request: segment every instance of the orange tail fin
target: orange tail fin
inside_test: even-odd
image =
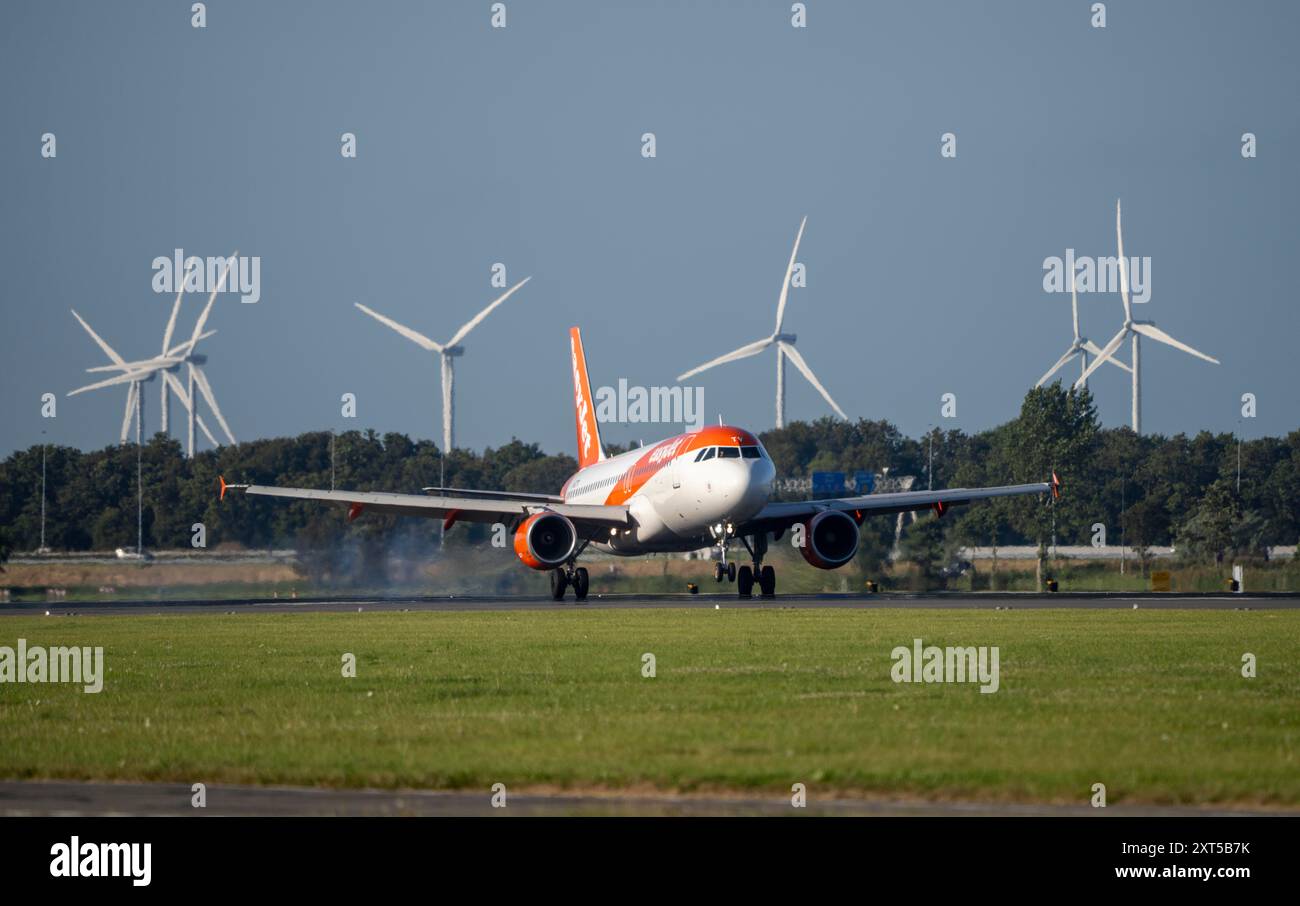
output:
[[[605,459],[602,446],[579,327],[571,327],[570,332],[571,357],[574,391],[576,437],[579,467],[583,468]]]

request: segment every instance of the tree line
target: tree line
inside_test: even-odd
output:
[[[1102,526],[1107,544],[1126,543],[1137,548],[1173,544],[1189,556],[1208,560],[1231,554],[1263,554],[1269,545],[1295,544],[1300,531],[1300,432],[1242,442],[1230,434],[1135,435],[1129,428],[1100,429],[1091,394],[1053,384],[1027,393],[1017,419],[973,435],[953,428],[910,439],[886,421],[820,419],[760,434],[782,478],[806,477],[811,471],[869,471],[917,476],[916,488],[926,486],[932,445],[934,488],[1043,481],[1056,471],[1062,481],[1063,495],[1054,505],[1030,496],[975,504],[917,530],[945,543],[989,545],[1091,543]],[[142,447],[144,545],[156,549],[188,547],[200,522],[209,546],[234,543],[251,549],[284,546],[328,548],[352,532],[380,546],[409,542],[416,553],[437,537],[437,521],[368,516],[349,527],[339,509],[316,503],[248,498],[217,500],[218,474],[233,482],[415,493],[430,485],[554,494],[577,465],[569,454],[551,455],[520,439],[485,451],[452,450],[443,458],[435,443],[396,433],[350,431],[254,441],[183,457],[179,441],[157,434]],[[56,550],[79,551],[134,547],[136,539],[136,447],[115,445],[92,451],[46,446],[46,546]],[[42,446],[12,453],[0,466],[0,550],[33,551],[40,543]],[[871,520],[863,544],[868,551],[892,544],[893,518]],[[458,526],[452,535],[476,537]]]

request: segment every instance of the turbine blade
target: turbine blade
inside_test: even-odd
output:
[[[1082,341],[1082,348],[1090,354],[1094,356],[1100,356],[1102,350],[1091,341],[1086,339]],[[1130,366],[1119,360],[1112,357],[1107,359],[1108,363],[1113,365],[1130,374],[1132,370]]]
[[[429,351],[436,351],[441,352],[442,347],[427,337],[386,317],[359,303],[354,303],[355,307],[407,338]]]
[[[831,397],[828,392],[821,384],[795,347],[780,340],[779,347],[795,365],[805,377],[818,391],[839,416],[847,421],[848,417]]]
[[[232,445],[237,443],[217,403],[210,384],[201,368],[191,365],[197,389],[208,405]]]
[[[129,437],[129,429],[132,418],[135,412],[135,397],[138,390],[138,385],[132,382],[129,387],[126,402],[120,437],[120,442],[125,444]]]
[[[89,373],[112,372],[140,372],[151,373],[159,369],[169,367],[179,363],[182,359],[172,356],[159,356],[154,358],[121,363],[97,366],[85,369]]]
[[[197,339],[192,339],[173,347],[164,354],[168,357],[185,356],[192,350],[191,347],[200,341],[214,335],[218,332],[215,330],[202,333]]]
[[[1118,259],[1120,270],[1121,292],[1126,321],[1131,320],[1131,311],[1127,271],[1127,263],[1123,247],[1120,202],[1117,198],[1116,221],[1118,253]]]
[[[780,334],[782,327],[784,310],[786,306],[793,268],[796,262],[797,253],[806,224],[806,215],[802,220],[796,236],[792,251],[785,274],[782,288],[780,293],[774,334]]]
[[[196,423],[209,442],[214,448],[220,445],[211,431],[206,424],[201,415],[196,415]]]
[[[1122,328],[1103,349],[1097,351],[1093,360],[1075,383],[1074,388],[1081,388],[1096,369],[1110,358],[1119,347],[1128,334],[1128,328]]]
[[[124,383],[133,383],[143,380],[148,377],[151,371],[130,371],[119,375],[75,389],[66,395],[70,396],[77,395],[92,390]]]
[[[163,337],[161,347],[161,351],[164,355],[167,353],[178,315],[181,306],[183,291],[183,280],[182,283],[182,289],[177,292],[176,298]]]
[[[472,319],[461,327],[445,345],[454,346],[459,342],[492,311],[504,302],[519,289],[532,279],[530,275],[512,287],[482,310]]]
[[[1137,323],[1131,326],[1134,331],[1214,364],[1220,364],[1219,360],[1203,353],[1178,340],[1151,324]]]
[[[225,288],[229,271],[237,256],[238,252],[236,249],[227,260],[220,276],[213,287],[208,300],[195,325],[189,345],[192,351],[195,344],[199,341],[202,331],[216,298],[218,291]]]
[[[191,402],[185,387],[180,381],[178,377],[170,372],[162,371],[162,377],[166,384],[178,398],[184,408],[188,411],[191,407]]]
[[[1040,387],[1045,383],[1063,366],[1079,352],[1073,345],[1038,381],[1034,387]]]
[[[681,381],[715,366],[724,363],[741,359],[755,355],[769,347],[774,341],[769,337],[746,345],[677,376],[677,381]]]
[[[1079,320],[1077,302],[1077,295],[1074,275],[1072,272],[1071,277],[1072,309],[1074,338],[1077,344],[1080,338]]]
[[[124,362],[123,358],[112,349],[88,324],[75,310],[71,310],[74,316],[86,331],[112,361],[119,363]]]

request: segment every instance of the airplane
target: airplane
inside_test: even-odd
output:
[[[426,487],[423,495],[228,484],[220,477],[220,498],[233,488],[251,495],[323,501],[348,507],[349,522],[367,511],[443,519],[445,531],[459,521],[504,524],[513,534],[513,550],[524,566],[549,573],[551,599],[561,603],[570,587],[577,602],[586,600],[590,583],[587,569],[576,564],[589,545],[613,555],[633,556],[661,552],[684,552],[717,546],[720,556],[714,567],[714,580],[735,582],[740,598],[752,598],[756,583],[763,598],[776,595],[775,569],[764,562],[770,536],[777,542],[790,529],[806,562],[819,569],[836,569],[851,561],[859,546],[859,529],[866,516],[932,509],[941,516],[951,507],[989,498],[1048,493],[1059,497],[1060,483],[1054,472],[1049,482],[985,488],[886,493],[793,502],[770,502],[776,467],[757,436],[743,428],[722,424],[687,432],[610,457],[603,451],[579,327],[569,329],[578,468],[556,495]],[[727,557],[730,543],[739,539],[751,561],[739,567]]]

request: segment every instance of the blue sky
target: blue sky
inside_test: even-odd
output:
[[[261,257],[261,302],[221,295],[211,318],[207,373],[239,439],[358,427],[439,436],[438,366],[429,354],[358,313],[360,301],[441,341],[499,292],[488,285],[494,261],[533,281],[473,332],[457,365],[457,441],[477,449],[522,437],[557,453],[574,447],[566,328],[582,325],[594,384],[664,385],[695,364],[770,333],[786,258],[802,215],[807,286],[792,291],[786,322],[807,361],[851,417],[887,418],[914,435],[937,423],[974,432],[1012,418],[1025,391],[1069,344],[1069,297],[1042,291],[1045,257],[1114,254],[1114,203],[1123,197],[1126,252],[1152,258],[1152,299],[1135,313],[1224,363],[1214,366],[1148,342],[1143,347],[1146,431],[1280,434],[1300,427],[1293,272],[1300,221],[1296,175],[1299,7],[1284,3],[1108,2],[1106,29],[1090,27],[1089,2],[808,3],[808,28],[791,28],[789,2],[507,2],[508,27],[491,29],[489,3],[208,3],[207,28],[191,28],[188,3],[6,3],[0,10],[3,314],[0,454],[46,439],[91,448],[116,440],[124,390],[65,397],[103,357],[68,313],[74,307],[129,359],[156,352],[172,298],[151,292],[152,260],[179,247],[200,256],[240,253]],[[770,353],[699,376],[709,414],[762,431],[773,424],[774,360]],[[1083,331],[1101,345],[1120,325],[1117,295],[1080,296]],[[1127,376],[1107,367],[1093,382],[1104,424],[1127,422]],[[788,417],[817,418],[830,409],[791,369]],[[667,434],[673,426],[606,426],[607,440]],[[40,418],[41,393],[58,393],[58,418]],[[957,393],[958,418],[939,419],[941,395]],[[340,395],[357,394],[359,419],[341,418]],[[180,318],[186,332],[205,299],[190,296]],[[341,133],[357,134],[357,159],[339,155]],[[1258,397],[1258,418],[1242,422],[1240,396]],[[1242,159],[1241,133],[1257,135],[1258,157]],[[957,135],[957,158],[940,157],[940,135]],[[656,133],[657,158],[641,157],[642,133]],[[43,133],[57,135],[57,158],[40,157]],[[157,384],[149,390],[146,424],[157,427]]]

